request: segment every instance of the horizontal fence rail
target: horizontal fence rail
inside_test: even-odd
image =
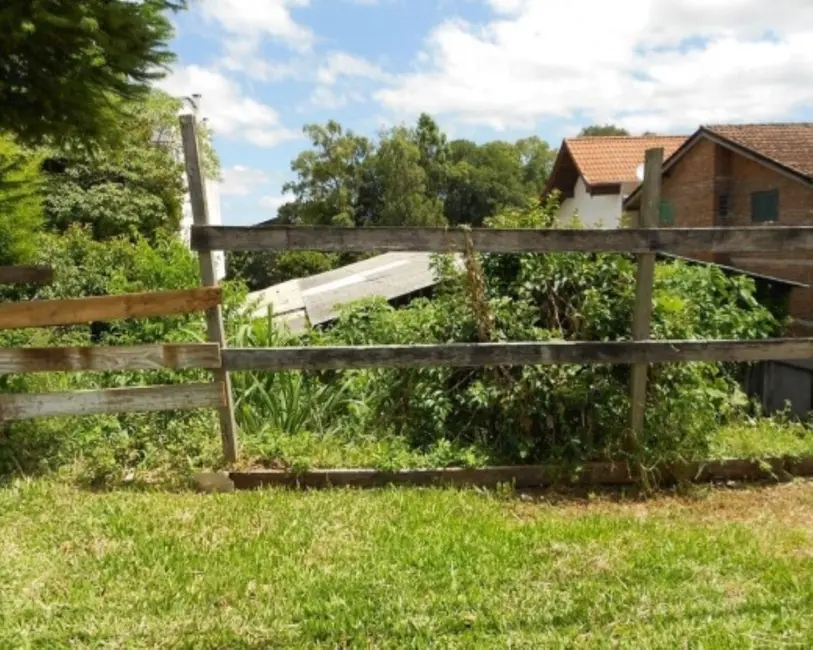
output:
[[[0,421],[12,421],[48,417],[178,410],[190,410],[221,407],[225,400],[223,384],[218,383],[200,384],[170,385],[95,390],[59,393],[0,394]]]
[[[798,339],[776,339],[753,341],[656,341],[516,343],[454,344],[268,348],[232,348],[221,350],[224,369],[232,371],[262,370],[279,371],[303,369],[310,370],[329,370],[375,368],[418,368],[428,366],[463,367],[568,364],[621,364],[701,361],[706,362],[736,361],[741,362],[783,359],[808,359],[813,357],[813,338]]]
[[[192,289],[56,300],[38,300],[0,305],[0,330],[81,324],[138,318],[156,317],[173,314],[182,314],[205,310],[222,303],[221,290],[218,286]]]
[[[99,347],[35,348],[0,349],[0,374],[17,373],[97,371],[125,371],[167,369],[179,370],[192,368],[215,369],[221,366],[220,349],[217,344],[163,344]]]
[[[54,278],[54,272],[52,268],[47,266],[0,266],[0,285],[19,284],[50,284]]]
[[[624,462],[585,462],[577,470],[563,466],[547,465],[474,468],[412,469],[393,471],[366,469],[317,469],[300,472],[289,470],[259,470],[234,471],[228,474],[236,489],[251,489],[263,487],[318,488],[344,487],[373,488],[394,485],[425,486],[473,486],[495,488],[501,485],[511,485],[518,489],[562,486],[607,487],[632,486],[639,482],[641,472]],[[733,459],[656,465],[652,473],[659,485],[666,485],[684,482],[703,483],[729,481],[789,481],[796,477],[813,477],[813,457],[797,458],[772,458],[756,460]]]
[[[813,227],[687,228],[602,230],[598,229],[473,229],[361,227],[357,228],[293,226],[249,227],[193,226],[191,239],[193,249],[199,251],[271,251],[314,250],[330,252],[400,251],[431,252],[453,252],[466,250],[467,238],[478,252],[507,253],[530,252],[540,253],[563,252],[670,253],[683,254],[701,251],[724,253],[766,251],[813,252]]]

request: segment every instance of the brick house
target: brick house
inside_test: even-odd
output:
[[[716,125],[702,127],[670,156],[667,150],[663,170],[660,227],[708,227],[785,225],[813,225],[813,123],[788,124]],[[787,280],[804,285],[813,285],[813,259],[804,254],[780,253],[712,254],[699,252],[691,257],[728,266],[754,274]],[[799,326],[813,326],[813,292],[809,286],[796,286],[790,294],[789,310]],[[635,214],[640,207],[640,186],[624,202],[624,210]]]
[[[564,139],[543,193],[543,199],[555,190],[559,191],[561,202],[558,215],[565,220],[577,214],[585,227],[619,228],[622,215],[624,198],[637,187],[640,181],[639,175],[646,149],[663,147],[667,156],[676,151],[686,140],[685,136],[591,136]]]

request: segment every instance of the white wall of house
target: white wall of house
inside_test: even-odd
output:
[[[565,200],[559,210],[559,217],[563,220],[567,220],[577,213],[584,228],[600,228],[613,229],[619,227],[622,210],[622,204],[623,198],[621,194],[590,196],[582,177],[579,177],[574,189],[574,196]]]

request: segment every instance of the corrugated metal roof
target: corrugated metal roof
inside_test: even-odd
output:
[[[249,294],[248,300],[257,305],[254,316],[258,318],[267,316],[269,306],[273,308],[275,318],[285,321],[292,332],[299,332],[305,330],[309,321],[312,326],[336,320],[343,305],[363,298],[382,297],[389,301],[416,293],[432,286],[437,282],[431,266],[431,253],[395,252],[377,256],[318,275],[289,281],[269,288]],[[462,257],[458,257],[458,262],[462,267]]]

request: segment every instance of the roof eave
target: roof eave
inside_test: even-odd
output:
[[[701,126],[677,151],[664,162],[662,174],[666,176],[671,170],[698,141],[704,137],[713,142],[764,165],[785,176],[813,187],[813,177],[807,175],[767,157],[755,150],[733,141],[716,133],[705,126]],[[642,187],[641,183],[623,202],[623,209],[637,209]]]

